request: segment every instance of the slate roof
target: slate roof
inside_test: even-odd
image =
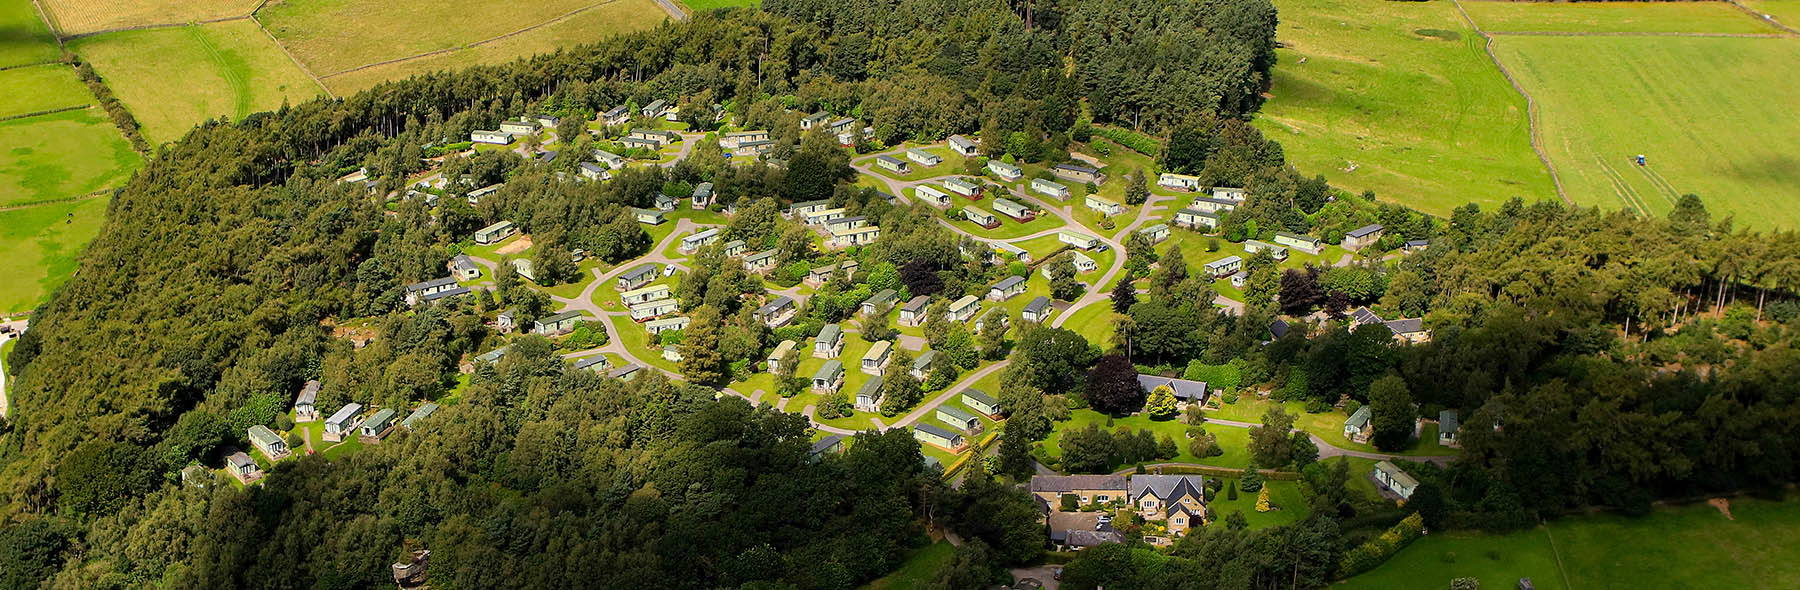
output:
[[[450,285],[456,284],[457,280],[453,277],[444,277],[415,283],[405,286],[406,292],[413,292]]]
[[[1023,309],[1024,312],[1036,314],[1041,314],[1050,308],[1050,302],[1049,298],[1042,296],[1038,296],[1029,302]]]
[[[1204,400],[1209,386],[1204,382],[1182,379],[1177,379],[1145,374],[1140,374],[1136,377],[1141,387],[1147,392],[1164,385],[1169,385],[1177,399],[1188,401],[1197,401]]]
[[[1359,325],[1363,325],[1385,323],[1385,320],[1366,307],[1360,307],[1352,312],[1351,317],[1354,322]]]
[[[1203,501],[1205,478],[1200,475],[1133,475],[1130,479],[1130,496],[1134,502],[1148,493],[1164,501],[1171,501],[1185,495],[1191,495]]]
[[[1127,491],[1129,488],[1127,475],[1078,475],[1056,476],[1037,475],[1032,477],[1028,485],[1029,491],[1034,492],[1062,493],[1078,490],[1112,490]]]
[[[1290,327],[1288,323],[1280,319],[1275,319],[1270,322],[1269,328],[1270,332],[1275,339],[1279,339],[1285,336]]]
[[[1371,224],[1353,230],[1347,233],[1347,237],[1354,238],[1360,238],[1384,230],[1383,226],[1378,224]]]
[[[1458,430],[1460,425],[1456,411],[1447,409],[1439,412],[1438,416],[1439,430],[1440,437],[1447,434],[1454,435]]]
[[[1422,319],[1416,318],[1398,319],[1385,322],[1385,324],[1394,334],[1399,335],[1423,332]]]

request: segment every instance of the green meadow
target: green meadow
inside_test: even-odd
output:
[[[62,56],[55,39],[34,8],[32,2],[25,0],[0,0],[0,28],[7,32],[0,35],[0,67],[10,67],[20,65],[58,61]]]
[[[121,183],[142,161],[98,108],[85,109],[0,122],[0,167],[0,207],[75,197]]]
[[[87,243],[95,237],[104,218],[108,200],[103,197],[0,211],[0,275],[9,279],[0,282],[0,313],[26,311],[38,305],[76,270],[78,254]]]
[[[1450,2],[1389,2],[1381,0],[1277,0],[1281,16],[1277,39],[1282,43],[1269,100],[1256,122],[1268,137],[1282,143],[1292,164],[1309,174],[1322,174],[1335,185],[1356,191],[1372,190],[1380,197],[1442,216],[1469,201],[1490,208],[1514,196],[1530,200],[1556,198],[1551,178],[1531,149],[1525,100],[1514,92],[1483,50],[1483,41],[1466,25]]]
[[[27,92],[12,92],[0,93],[0,117],[12,116],[96,103],[86,86],[69,66],[57,63],[0,69],[0,88],[17,89],[31,89]]]
[[[1461,3],[1483,30],[1491,32],[1589,32],[1605,33],[1640,32],[1665,33],[1669,32],[1708,33],[1770,34],[1779,32],[1724,2],[1560,2],[1554,3],[1482,0]]]

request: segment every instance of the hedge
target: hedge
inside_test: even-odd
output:
[[[1093,130],[1094,134],[1104,137],[1128,148],[1143,154],[1151,156],[1156,156],[1160,154],[1161,145],[1157,140],[1149,136],[1122,128],[1104,127],[1095,127]]]
[[[1342,580],[1377,567],[1423,534],[1424,526],[1422,518],[1418,513],[1414,513],[1398,523],[1379,536],[1345,553],[1340,562],[1338,575]]]

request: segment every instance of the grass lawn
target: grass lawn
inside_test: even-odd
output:
[[[461,68],[478,64],[495,64],[595,40],[598,36],[649,29],[665,21],[669,16],[651,0],[617,0],[597,5],[590,1],[558,0],[525,4],[495,0],[458,0],[426,6],[359,0],[326,3],[346,7],[327,14],[305,14],[303,23],[292,19],[284,31],[265,18],[272,30],[337,93],[346,94],[387,81],[440,70]],[[461,49],[334,75],[345,69],[454,46]],[[520,34],[471,47],[465,45],[542,23],[585,6],[593,7]],[[303,35],[309,37],[303,42],[289,41]],[[299,10],[305,12],[311,4],[302,4]],[[479,13],[481,18],[464,18]]]
[[[1310,433],[1337,447],[1359,451],[1382,452],[1370,445],[1352,442],[1343,435],[1343,422],[1349,417],[1339,409],[1315,414],[1306,413],[1302,403],[1289,401],[1281,404],[1285,411],[1296,416],[1295,427]],[[1261,423],[1263,414],[1276,402],[1270,400],[1252,399],[1246,396],[1234,404],[1221,404],[1218,409],[1208,409],[1206,415],[1210,418],[1247,422]],[[1459,454],[1458,450],[1441,446],[1437,442],[1436,425],[1428,424],[1422,429],[1419,439],[1414,441],[1413,446],[1405,450],[1391,454],[1409,456],[1442,456]]]
[[[1043,212],[1036,218],[1028,222],[1022,222],[998,212],[993,207],[994,198],[1007,198],[1016,202],[1021,202],[1017,197],[997,190],[988,190],[981,199],[972,201],[959,196],[954,196],[951,209],[938,210],[940,216],[951,221],[954,226],[976,236],[997,239],[1014,239],[1047,230],[1060,228],[1065,226],[1061,219],[1048,212]],[[993,229],[988,229],[969,221],[961,214],[959,209],[974,206],[993,214],[1001,224]],[[958,210],[958,214],[954,216],[949,215],[952,209]]]
[[[11,92],[0,94],[0,117],[85,105],[98,104],[85,85],[76,75],[72,68],[61,64],[45,64],[0,71],[0,87],[16,89],[31,89],[27,92]]]
[[[639,359],[656,367],[679,373],[680,369],[679,364],[662,358],[662,349],[660,344],[656,343],[653,336],[639,324],[626,317],[607,316],[603,319],[611,324],[628,350]]]
[[[1123,314],[1113,313],[1110,299],[1092,304],[1074,311],[1072,316],[1063,321],[1062,326],[1075,331],[1083,336],[1088,342],[1104,349],[1109,347],[1109,343],[1114,332],[1114,321]]]
[[[1759,229],[1800,227],[1800,143],[1800,119],[1792,118],[1789,97],[1800,91],[1800,78],[1790,74],[1792,64],[1800,62],[1800,43],[1792,39],[1661,37],[1503,37],[1496,40],[1495,51],[1541,104],[1542,135],[1570,196],[1577,203],[1615,208],[1628,206],[1659,217],[1668,211],[1679,194],[1699,194],[1716,217],[1733,214],[1740,224]],[[1649,167],[1633,166],[1628,159],[1637,154],[1648,155]]]
[[[1489,210],[1515,195],[1532,201],[1557,197],[1549,175],[1531,149],[1525,100],[1513,90],[1483,50],[1483,41],[1468,28],[1451,3],[1397,3],[1378,0],[1278,0],[1280,48],[1269,99],[1255,123],[1268,137],[1281,143],[1291,164],[1308,174],[1323,174],[1333,185],[1354,191],[1373,190],[1380,197],[1439,215],[1448,215],[1453,208],[1472,201]]]
[[[1800,25],[1800,0],[1741,0],[1741,4],[1745,5],[1759,13],[1771,16],[1780,22],[1791,27]]]
[[[875,164],[877,157],[863,157],[853,160],[854,165],[867,167],[879,175],[889,179],[905,181],[913,181],[946,176],[964,174],[966,158],[948,148],[946,144],[920,144],[909,142],[894,148],[918,149],[942,157],[942,162],[935,166],[926,166],[910,159],[904,151],[888,154],[908,164],[909,172],[905,174],[897,174]]]
[[[1256,507],[1259,492],[1238,492],[1238,499],[1230,501],[1228,491],[1221,489],[1210,504],[1221,521],[1232,512],[1242,513],[1251,528],[1262,528],[1289,524],[1304,519],[1310,511],[1301,483],[1296,481],[1266,481],[1265,485],[1270,489],[1270,503],[1275,509],[1268,512],[1257,512]],[[1235,487],[1240,483],[1236,480],[1225,480],[1227,487]]]
[[[212,0],[204,2],[177,0],[138,0],[130,2],[108,2],[93,0],[44,0],[42,5],[64,35],[69,35],[135,26],[175,24],[249,15],[260,3],[256,0]]]
[[[297,104],[320,94],[322,89],[285,55],[252,21],[234,21],[182,27],[109,33],[70,41],[67,47],[89,61],[142,124],[145,137],[154,144],[176,140],[196,124],[213,117],[226,116],[236,120],[254,112],[275,109],[285,102]]]
[[[899,569],[866,585],[863,590],[909,590],[925,587],[938,569],[951,562],[955,555],[955,548],[946,541],[939,541],[911,552]],[[694,0],[686,0],[691,4]]]
[[[5,67],[58,61],[61,57],[61,52],[56,43],[56,39],[49,30],[31,2],[14,0],[0,4],[0,26],[8,31],[6,42],[0,44],[0,67]]]
[[[1675,32],[1772,34],[1780,31],[1723,2],[1666,2],[1621,4],[1599,3],[1535,3],[1482,0],[1462,3],[1470,15],[1485,31],[1576,32]]]
[[[29,310],[44,302],[52,291],[76,271],[78,254],[97,234],[105,216],[108,198],[95,198],[0,211],[0,276],[10,277],[0,283],[0,313]]]
[[[120,184],[141,164],[141,160],[102,111],[95,108],[0,122],[0,148],[8,156],[0,159],[0,207],[75,197]]]
[[[567,299],[571,299],[581,294],[588,284],[597,279],[594,270],[599,269],[602,273],[611,270],[615,265],[606,264],[598,258],[590,257],[578,264],[579,273],[576,281],[550,287],[540,287],[539,290],[551,295]]]
[[[760,0],[680,0],[682,4],[692,11],[697,12],[729,7],[737,7],[756,6],[760,5]]]
[[[1053,432],[1040,444],[1049,456],[1061,457],[1060,440],[1064,432],[1094,424],[1109,432],[1122,425],[1133,431],[1148,429],[1159,439],[1164,435],[1172,437],[1181,453],[1171,462],[1193,463],[1230,468],[1243,468],[1248,465],[1247,445],[1249,440],[1249,429],[1218,425],[1207,426],[1206,431],[1215,436],[1224,454],[1218,456],[1202,458],[1196,457],[1188,452],[1186,434],[1187,425],[1181,422],[1179,418],[1165,421],[1153,420],[1142,414],[1113,419],[1113,426],[1107,426],[1108,416],[1089,409],[1072,411],[1071,420],[1055,423]],[[1124,465],[1116,468],[1128,468],[1132,466]]]

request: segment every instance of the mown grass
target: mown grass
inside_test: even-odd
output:
[[[0,122],[0,148],[6,156],[0,158],[0,207],[75,197],[120,183],[141,164],[141,160],[103,113],[94,108]]]
[[[1666,213],[1680,194],[1697,193],[1715,215],[1734,214],[1740,224],[1760,229],[1800,227],[1800,146],[1791,139],[1800,135],[1800,120],[1791,116],[1790,98],[1800,91],[1800,77],[1792,76],[1792,65],[1800,62],[1800,43],[1793,39],[1664,37],[1501,37],[1496,40],[1496,53],[1541,104],[1541,134],[1571,198],[1578,203],[1613,208],[1630,206],[1653,215]],[[1649,167],[1640,169],[1628,160],[1639,153],[1649,156]]]
[[[292,62],[254,23],[245,20],[174,28],[111,33],[70,41],[69,47],[90,62],[141,123],[145,137],[153,143],[173,141],[200,122],[220,115],[238,119],[254,112],[278,108],[284,101],[295,104],[320,94],[322,89]]]
[[[955,556],[955,547],[946,541],[938,541],[910,553],[900,567],[888,575],[872,581],[863,590],[910,590],[926,587],[938,569],[948,564]]]
[[[260,0],[209,0],[202,2],[183,0],[135,0],[128,2],[97,0],[44,0],[43,5],[64,35],[70,35],[137,26],[177,24],[248,15],[258,6]]]
[[[1381,198],[1442,215],[1471,201],[1489,209],[1515,196],[1531,200],[1556,198],[1555,187],[1531,148],[1525,101],[1511,88],[1484,52],[1482,40],[1467,27],[1450,3],[1387,2],[1380,0],[1278,0],[1280,48],[1270,98],[1255,123],[1268,137],[1281,142],[1291,163],[1307,174],[1323,174],[1333,185],[1356,191],[1373,190]]]
[[[1741,3],[1759,13],[1767,15],[1775,19],[1779,22],[1790,27],[1800,26],[1800,0],[1740,0]]]
[[[1724,2],[1647,2],[1619,3],[1597,2],[1518,2],[1483,0],[1462,3],[1463,7],[1483,30],[1494,32],[1528,31],[1533,32],[1668,32],[1772,34],[1779,31]]]
[[[0,281],[0,313],[26,311],[40,304],[76,271],[78,254],[97,234],[105,215],[108,199],[93,199],[56,203],[0,211],[0,275],[8,278]]]
[[[62,64],[45,64],[0,71],[0,88],[16,89],[14,92],[0,93],[0,117],[19,115],[75,106],[88,105],[96,103],[89,91],[70,67]]]
[[[0,3],[0,26],[10,33],[0,38],[0,67],[57,61],[62,56],[55,39],[30,1],[10,0]]]
[[[690,10],[696,12],[701,12],[720,8],[735,7],[760,6],[760,0],[680,0],[680,2]]]

